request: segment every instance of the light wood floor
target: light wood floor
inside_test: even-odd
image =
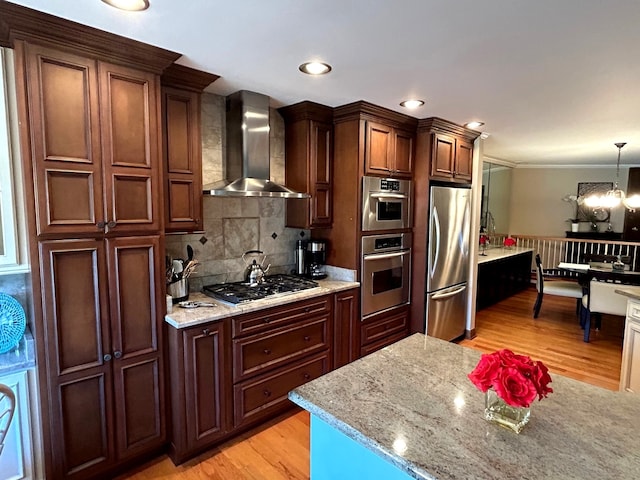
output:
[[[574,299],[549,296],[545,297],[538,320],[532,319],[532,308],[536,294],[533,288],[478,313],[476,320],[476,337],[472,340],[462,340],[461,345],[485,352],[506,348],[544,362],[552,372],[614,390],[618,389],[624,320],[617,317],[603,316],[602,331],[591,333],[591,343],[585,344],[582,340],[582,333],[575,315]],[[139,480],[153,479],[190,480],[200,479],[241,480],[309,479],[309,415],[297,409],[230,441],[178,467],[174,466],[167,456],[160,457],[120,478]]]

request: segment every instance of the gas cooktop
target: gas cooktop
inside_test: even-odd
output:
[[[257,284],[250,284],[246,282],[238,282],[208,285],[203,287],[203,293],[211,297],[228,304],[235,305],[265,298],[277,295],[282,295],[312,288],[318,287],[318,283],[314,281],[290,275],[280,274],[265,276],[263,283]]]

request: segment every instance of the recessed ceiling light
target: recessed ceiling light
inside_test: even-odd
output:
[[[306,74],[313,75],[321,75],[331,72],[332,68],[329,64],[321,62],[317,62],[313,61],[314,62],[307,62],[300,65],[299,68],[300,71]]]
[[[476,121],[472,121],[465,124],[465,127],[472,129],[476,129],[483,126],[484,124],[484,122]]]
[[[146,10],[149,6],[149,0],[101,0],[109,5],[122,10],[133,11],[139,11]]]
[[[424,105],[425,102],[423,100],[413,99],[409,99],[411,100],[406,100],[400,103],[400,105],[406,108],[410,109],[414,109]]]

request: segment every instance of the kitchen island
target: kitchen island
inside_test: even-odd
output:
[[[290,392],[289,398],[311,413],[311,480],[359,478],[376,479],[426,478],[431,479],[535,479],[640,478],[640,457],[637,452],[637,440],[640,434],[640,396],[625,392],[612,392],[552,373],[554,394],[532,405],[530,422],[519,435],[483,420],[484,396],[465,376],[475,367],[480,355],[477,351],[420,334],[416,334],[391,346],[327,374]]]
[[[531,283],[531,273],[533,266],[533,249],[525,247],[495,247],[486,250],[485,255],[479,254],[477,258],[478,270],[476,305],[477,311],[486,308],[519,292],[529,287]]]

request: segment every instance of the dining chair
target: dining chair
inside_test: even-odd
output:
[[[533,318],[538,318],[539,313],[541,308],[544,294],[575,298],[576,300],[576,313],[580,314],[581,300],[584,294],[583,289],[576,281],[558,280],[545,280],[543,270],[540,254],[536,254],[535,258],[537,269],[536,286],[538,294],[533,307]]]
[[[582,298],[583,314],[581,317],[581,323],[583,323],[584,333],[584,342],[589,342],[592,317],[596,317],[596,329],[600,329],[601,314],[605,314],[621,316],[626,316],[627,304],[627,298],[615,292],[615,290],[621,288],[621,284],[603,281],[596,279],[590,279],[588,291]]]
[[[15,396],[12,390],[6,384],[0,384],[0,456],[4,447],[4,441],[10,426],[15,411],[16,403]]]

